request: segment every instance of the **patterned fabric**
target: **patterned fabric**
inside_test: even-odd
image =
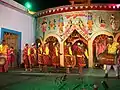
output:
[[[49,52],[49,48],[48,47],[44,47],[43,51],[44,49],[43,59],[44,65],[50,65],[50,61]]]
[[[15,56],[14,51],[15,50],[12,49],[8,50],[8,61],[11,63],[15,61]]]
[[[24,64],[28,66],[29,65],[29,61],[28,52],[28,48],[24,48],[23,53],[23,58]]]
[[[33,48],[29,48],[28,50],[29,60],[30,64],[31,64],[35,65],[36,63],[36,49],[32,47]]]
[[[108,44],[108,53],[111,54],[116,54],[117,48],[117,46],[120,44],[116,42],[113,42],[112,45]]]
[[[82,49],[83,48],[78,47],[77,52],[77,56],[78,66],[84,67],[86,65],[84,57],[84,53]]]
[[[43,53],[42,55],[43,51],[42,47],[39,47],[38,50],[38,64],[44,64],[43,59]]]
[[[44,65],[50,65],[49,55],[43,55],[43,59]]]
[[[64,49],[64,53],[65,57],[64,55],[65,59],[65,66],[67,67],[71,67],[72,65],[72,54],[71,56],[72,52],[71,47],[69,47],[65,46]]]
[[[52,64],[55,66],[59,66],[60,64],[60,57],[58,53],[58,48],[56,46],[54,49],[53,47],[52,56]]]

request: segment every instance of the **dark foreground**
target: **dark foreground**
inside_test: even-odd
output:
[[[22,69],[14,69],[16,70],[11,70],[7,73],[0,73],[0,90],[94,90],[93,87],[94,83],[95,84],[98,86],[98,90],[120,90],[120,79],[115,78],[115,74],[113,70],[111,70],[109,74],[109,78],[107,79],[103,78],[104,76],[104,71],[100,69],[85,69],[84,71],[84,75],[82,76],[76,73],[66,74],[64,72],[54,73],[55,72],[42,73],[36,70],[35,70],[32,72],[24,72],[24,70]],[[107,83],[108,87],[108,89],[104,89],[107,88],[106,85],[104,85],[103,86],[102,81],[105,81]]]

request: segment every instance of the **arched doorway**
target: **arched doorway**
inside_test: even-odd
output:
[[[99,67],[100,69],[100,65],[98,59],[98,55],[102,53],[106,50],[107,45],[107,41],[108,35],[102,34],[100,35],[98,35],[93,41],[93,47],[92,45],[93,49],[93,59],[94,67]]]
[[[72,54],[73,54],[73,56],[76,56],[77,49],[75,49],[77,47],[78,43],[81,45],[81,47],[85,47],[86,49],[88,49],[88,41],[82,37],[78,32],[77,30],[74,30],[70,36],[64,41],[64,51],[65,51],[65,47],[66,47],[66,45],[71,44]],[[75,60],[74,60],[75,62],[73,62],[73,65],[76,62],[76,64],[74,66],[78,66],[78,63],[76,57]],[[86,58],[86,63],[88,68],[88,59]],[[64,59],[65,59],[65,53],[64,53]],[[85,56],[86,57],[86,56]],[[66,63],[66,62],[65,62]]]
[[[49,47],[48,45],[49,49],[49,55],[50,61],[50,65],[53,65],[52,60],[53,55],[54,57],[55,51],[55,47],[57,44],[58,52],[60,51],[60,44],[57,38],[53,36],[50,36],[46,38],[44,44],[47,43],[49,43]],[[59,62],[60,64],[60,59]]]
[[[115,41],[120,42],[120,33],[117,33],[115,36]]]

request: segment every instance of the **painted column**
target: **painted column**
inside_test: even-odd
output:
[[[63,42],[60,42],[60,54],[61,52],[60,59],[60,66],[64,67],[64,46]]]
[[[89,55],[89,59],[88,64],[89,62],[89,67],[93,67],[93,49],[92,44],[92,40],[89,40],[88,43],[88,49]]]

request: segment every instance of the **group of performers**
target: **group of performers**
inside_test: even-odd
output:
[[[11,68],[12,67],[15,66],[13,65],[15,60],[15,55],[14,48],[12,47],[8,47],[8,45],[7,45],[5,40],[2,40],[2,42],[0,46],[0,72],[7,72],[8,70],[9,64]]]
[[[60,63],[60,55],[63,55],[60,52],[59,44],[58,42],[54,42],[52,46],[52,51],[50,51],[50,43],[45,43],[44,45],[41,43],[38,44],[38,48],[36,48],[35,44],[32,44],[32,46],[30,46],[27,44],[26,43],[23,51],[23,59],[26,72],[27,71],[29,70],[32,71],[32,67],[38,64],[39,66],[40,71],[42,71],[47,72],[47,68],[50,64],[51,65],[55,67],[55,71],[59,71]],[[86,64],[85,57],[89,58],[88,57],[87,49],[86,49],[83,44],[79,43],[77,43],[73,45],[70,43],[66,43],[65,41],[64,50],[64,58],[66,70],[66,73],[70,73],[70,68],[74,68],[76,64],[76,62],[79,64],[77,64],[79,68],[79,73],[83,72],[82,71],[82,68],[87,65]],[[29,68],[31,69],[28,69]]]
[[[39,66],[40,71],[48,72],[47,71],[47,66],[51,65],[52,62],[52,65],[56,68],[58,68],[60,64],[60,56],[59,52],[58,43],[54,43],[53,46],[54,44],[52,51],[52,55],[50,55],[49,43],[45,43],[44,45],[40,43],[39,42],[38,47],[37,49],[35,44],[32,44],[32,46],[30,46],[27,44],[26,43],[23,51],[23,59],[26,72],[27,70],[28,72],[28,67],[30,67],[30,71],[32,71],[32,67],[38,64]]]
[[[78,43],[80,42],[76,43],[73,45],[71,44],[73,43],[65,43],[64,52],[65,61],[66,73],[70,73],[70,68],[72,67],[73,69],[76,64],[78,67],[78,72],[82,74],[82,70],[84,66],[85,68],[86,64],[86,57],[88,60],[88,52],[83,43]]]
[[[77,64],[78,70],[78,72],[82,74],[83,67],[85,67],[87,63],[86,62],[86,57],[88,60],[88,51],[84,44],[79,42],[73,44],[70,42],[65,42],[64,45],[64,53],[60,53],[60,47],[58,42],[54,42],[52,46],[52,51],[50,51],[50,43],[46,43],[43,45],[42,43],[38,43],[38,47],[37,48],[35,43],[32,43],[31,47],[29,44],[25,44],[23,51],[23,59],[25,70],[26,71],[32,71],[34,66],[38,65],[41,72],[42,71],[47,72],[47,68],[50,64],[51,65],[55,67],[55,70],[60,70],[58,69],[60,66],[60,55],[64,54],[64,64],[66,69],[66,73],[70,73],[70,68],[74,68]],[[108,77],[108,73],[112,65],[116,73],[116,77],[120,76],[119,75],[118,69],[120,62],[120,44],[114,40],[112,36],[109,36],[107,41],[106,48],[104,48],[104,50],[97,55],[99,59],[99,60],[103,60],[102,63],[105,67],[105,78]],[[10,66],[12,67],[15,60],[15,56],[14,49],[13,47],[8,47],[8,46],[5,41],[6,40],[3,40],[0,46],[0,72],[7,72],[8,70],[8,66]]]

